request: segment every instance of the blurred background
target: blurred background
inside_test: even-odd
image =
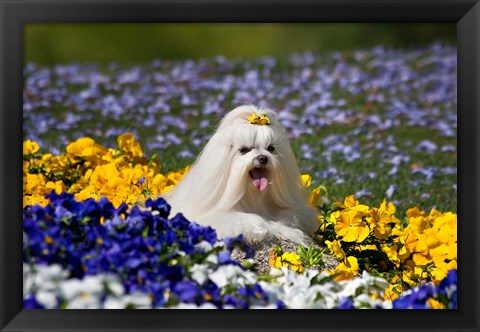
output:
[[[204,24],[173,23],[161,24],[91,24],[69,24],[27,24],[25,30],[25,61],[46,65],[76,62],[94,62],[100,64],[115,62],[126,65],[150,62],[155,59],[193,59],[213,57],[220,54],[228,58],[241,58],[248,59],[266,55],[280,57],[294,52],[311,51],[346,51],[361,48],[368,48],[378,45],[407,48],[417,47],[435,42],[456,44],[456,24],[450,24],[328,24],[318,23],[310,24],[269,24]]]

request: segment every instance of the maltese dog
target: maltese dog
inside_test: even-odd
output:
[[[247,241],[254,244],[277,237],[284,238],[303,245],[309,242],[309,237],[319,228],[316,210],[308,206],[305,192],[301,182],[301,174],[284,130],[278,122],[276,113],[268,109],[259,109],[252,105],[244,105],[233,110],[224,117],[217,130],[206,145],[191,168],[181,181],[169,192],[164,197],[171,206],[173,213],[181,212],[188,219],[203,225],[210,226],[216,230],[219,238],[232,237],[242,234]]]

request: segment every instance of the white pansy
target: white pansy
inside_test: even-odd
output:
[[[284,274],[282,270],[278,268],[272,267],[270,270],[269,275],[272,277],[277,278],[283,276]]]
[[[383,309],[393,309],[393,303],[394,302],[390,301],[386,300],[388,301],[384,301],[382,304]]]
[[[34,275],[31,266],[27,264],[23,264],[23,295],[25,299],[29,293],[30,294],[34,291],[33,289],[35,276]]]
[[[104,302],[103,307],[105,309],[125,309],[125,303],[122,298],[111,296],[107,296],[107,297]]]
[[[272,269],[270,275],[275,277],[274,282],[259,281],[259,285],[268,293],[270,297],[283,301],[288,308],[297,309],[313,308],[322,309],[327,309],[336,308],[339,304],[341,299],[346,297],[352,299],[354,304],[360,307],[369,308],[382,307],[387,308],[391,307],[391,302],[372,299],[370,295],[377,295],[382,296],[385,288],[388,287],[388,282],[381,278],[374,277],[365,272],[361,276],[354,279],[337,282],[331,280],[320,285],[316,284],[312,284],[312,280],[320,280],[331,277],[329,273],[306,269],[303,274],[299,274],[287,268],[283,267],[280,269]]]
[[[213,265],[217,265],[218,263],[218,258],[216,254],[212,254],[208,255],[205,261],[205,262],[210,264]]]
[[[273,303],[268,304],[263,306],[261,305],[253,305],[249,308],[252,309],[277,309],[277,305]]]
[[[170,307],[170,309],[217,309],[217,308],[214,304],[210,303],[206,302],[208,303],[204,303],[198,306],[196,304],[192,303],[180,303],[175,306]]]
[[[34,269],[36,273],[35,274],[34,282],[36,287],[40,287],[45,290],[54,290],[58,289],[59,284],[65,280],[68,276],[69,272],[63,269],[60,265],[56,264],[46,266],[40,265],[35,265]]]
[[[152,304],[152,298],[148,294],[140,292],[136,292],[131,294],[130,294],[119,297],[108,296],[105,300],[104,305],[103,303],[103,308],[108,309],[125,309],[129,308],[140,309],[150,309]]]
[[[70,279],[63,282],[60,287],[61,296],[66,300],[66,308],[71,309],[90,309],[99,308],[101,305],[100,298],[104,290],[103,283],[103,278],[99,276],[86,276],[83,280],[75,279]]]
[[[296,286],[285,289],[285,297],[284,302],[288,308],[295,309],[303,309],[312,308],[314,304],[318,289],[317,285],[311,286],[313,287]]]
[[[103,279],[102,281],[106,287],[108,291],[108,292],[117,297],[122,295],[125,293],[125,289],[120,280],[117,276],[112,274],[107,274],[109,275],[103,275]]]
[[[367,294],[361,294],[354,298],[353,303],[354,307],[359,309],[364,308],[368,308],[373,309],[379,307],[379,308],[383,308],[384,306],[384,302],[377,299],[373,299]]]
[[[342,291],[340,293],[341,297],[350,297],[355,295],[358,288],[362,286],[361,281],[359,278],[354,278],[356,279],[345,281],[341,281],[340,284],[344,287]]]
[[[208,266],[205,264],[194,264],[190,270],[191,276],[194,281],[201,285],[207,280],[209,275],[212,271],[212,269]]]
[[[242,287],[246,285],[254,284],[257,280],[257,276],[252,272],[243,270],[241,267],[234,265],[224,265],[221,266],[209,276],[210,280],[214,282],[218,287],[222,288],[228,285],[235,287]]]
[[[257,282],[268,295],[270,303],[274,303],[278,300],[281,300],[282,302],[285,297],[284,288],[280,285],[276,283],[272,283],[264,281]]]
[[[67,301],[74,298],[85,292],[89,293],[94,292],[99,293],[103,288],[101,284],[97,282],[98,283],[92,283],[92,276],[86,276],[83,280],[77,279],[70,279],[66,280],[61,284],[60,289],[62,295]],[[95,289],[91,289],[90,287],[91,286]]]
[[[222,288],[231,283],[235,283],[237,282],[236,277],[240,275],[243,271],[240,267],[229,265],[224,265],[217,269],[215,272],[211,273],[209,277],[211,281],[213,281],[218,287]]]
[[[195,247],[196,249],[204,252],[208,252],[213,249],[213,246],[208,242],[204,240],[199,243],[195,245]]]
[[[47,290],[39,290],[35,295],[37,302],[44,306],[47,309],[53,309],[58,307],[57,293]]]
[[[48,265],[49,266],[43,265],[27,264],[23,263],[23,293],[25,298],[29,294],[34,294],[38,292],[47,292],[56,294],[60,284],[68,277],[68,271],[62,269],[60,265],[56,264]],[[52,301],[46,299],[52,297],[49,295],[42,294],[42,299],[45,299],[45,306],[48,307],[52,304]]]
[[[73,298],[70,299],[66,304],[65,308],[68,309],[96,309],[101,308],[101,303],[98,294],[85,292],[81,292],[77,297]]]
[[[152,299],[148,294],[140,292],[136,292],[126,296],[127,300],[128,298],[128,303],[132,305],[137,309],[147,309],[151,308],[152,303]]]
[[[217,255],[209,255],[203,264],[195,264],[190,269],[190,278],[201,286],[209,279],[213,282],[223,291],[226,287],[237,288],[255,284],[259,284],[268,296],[268,304],[262,298],[252,302],[252,308],[258,309],[263,308],[268,309],[277,307],[277,301],[282,301],[287,308],[298,309],[323,309],[336,308],[339,304],[341,299],[348,298],[356,308],[392,308],[392,302],[380,300],[389,284],[385,279],[372,276],[364,271],[362,275],[350,280],[338,281],[330,280],[330,273],[307,269],[300,274],[286,267],[271,269],[270,273],[271,281],[259,280],[257,275],[236,265],[217,265]],[[82,279],[68,279],[69,273],[59,265],[32,265],[24,264],[23,272],[24,288],[24,298],[34,296],[40,304],[47,308],[58,308],[61,303],[64,308],[84,309],[89,308],[123,309],[128,308],[152,308],[152,298],[149,294],[141,292],[130,294],[125,294],[125,289],[118,276],[111,274],[100,274],[93,276],[87,276]],[[201,305],[179,303],[172,308],[188,308],[209,309],[217,307],[209,302]],[[103,295],[107,295],[105,300],[102,304]],[[234,308],[228,305],[224,308]]]

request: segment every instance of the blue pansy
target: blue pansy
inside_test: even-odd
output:
[[[437,294],[437,291],[434,285],[430,283],[427,284],[423,283],[421,285],[413,289],[407,294],[397,299],[393,303],[393,309],[430,309],[426,301],[430,298],[435,298]]]
[[[457,270],[450,270],[447,275],[440,283],[438,286],[439,298],[443,296],[448,303],[448,309],[455,309],[457,306],[457,290],[458,286],[457,275]]]
[[[355,308],[352,301],[347,297],[343,297],[339,302],[337,309],[355,309]]]
[[[23,308],[26,309],[44,309],[45,307],[39,303],[35,297],[36,296],[31,296],[29,297],[24,299],[23,302]]]
[[[153,200],[149,198],[145,203],[145,207],[149,207],[153,210],[151,211],[156,211],[160,212],[160,216],[163,218],[167,218],[169,216],[171,208],[169,204],[162,198],[159,198],[155,200]]]
[[[234,260],[233,260],[229,251],[223,251],[218,254],[218,262],[221,264],[237,264],[239,263]]]
[[[106,198],[102,198],[97,202],[90,200],[78,203],[71,194],[59,195],[50,192],[51,203],[45,207],[33,206],[24,209],[24,261],[41,264],[59,263],[70,272],[70,277],[82,278],[86,275],[108,272],[117,274],[122,280],[126,290],[130,292],[137,290],[151,293],[157,306],[163,304],[165,286],[182,290],[182,298],[188,297],[187,285],[197,288],[196,293],[201,295],[200,299],[205,298],[220,305],[220,291],[214,283],[207,283],[201,287],[197,285],[186,283],[186,265],[178,264],[178,260],[190,260],[183,255],[202,253],[194,246],[202,241],[207,241],[214,246],[217,239],[215,231],[211,228],[192,223],[181,215],[168,220],[157,214],[134,207],[128,211],[123,205],[116,209]],[[156,200],[153,209],[161,210],[167,216],[168,206],[163,200]],[[194,258],[200,262],[205,258],[203,254]]]
[[[178,299],[182,302],[189,303],[194,303],[200,299],[201,295],[201,293],[199,287],[193,283],[189,281],[184,281],[177,283],[173,288],[173,290]]]
[[[250,258],[254,257],[255,253],[255,249],[247,244],[244,240],[243,235],[240,235],[236,237],[224,238],[223,240],[226,246],[229,250],[232,250],[237,247],[246,253],[246,258]]]

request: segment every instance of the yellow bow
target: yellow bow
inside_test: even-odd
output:
[[[268,117],[267,116],[263,114],[259,114],[253,113],[248,118],[251,124],[262,125],[270,125],[270,121]]]

